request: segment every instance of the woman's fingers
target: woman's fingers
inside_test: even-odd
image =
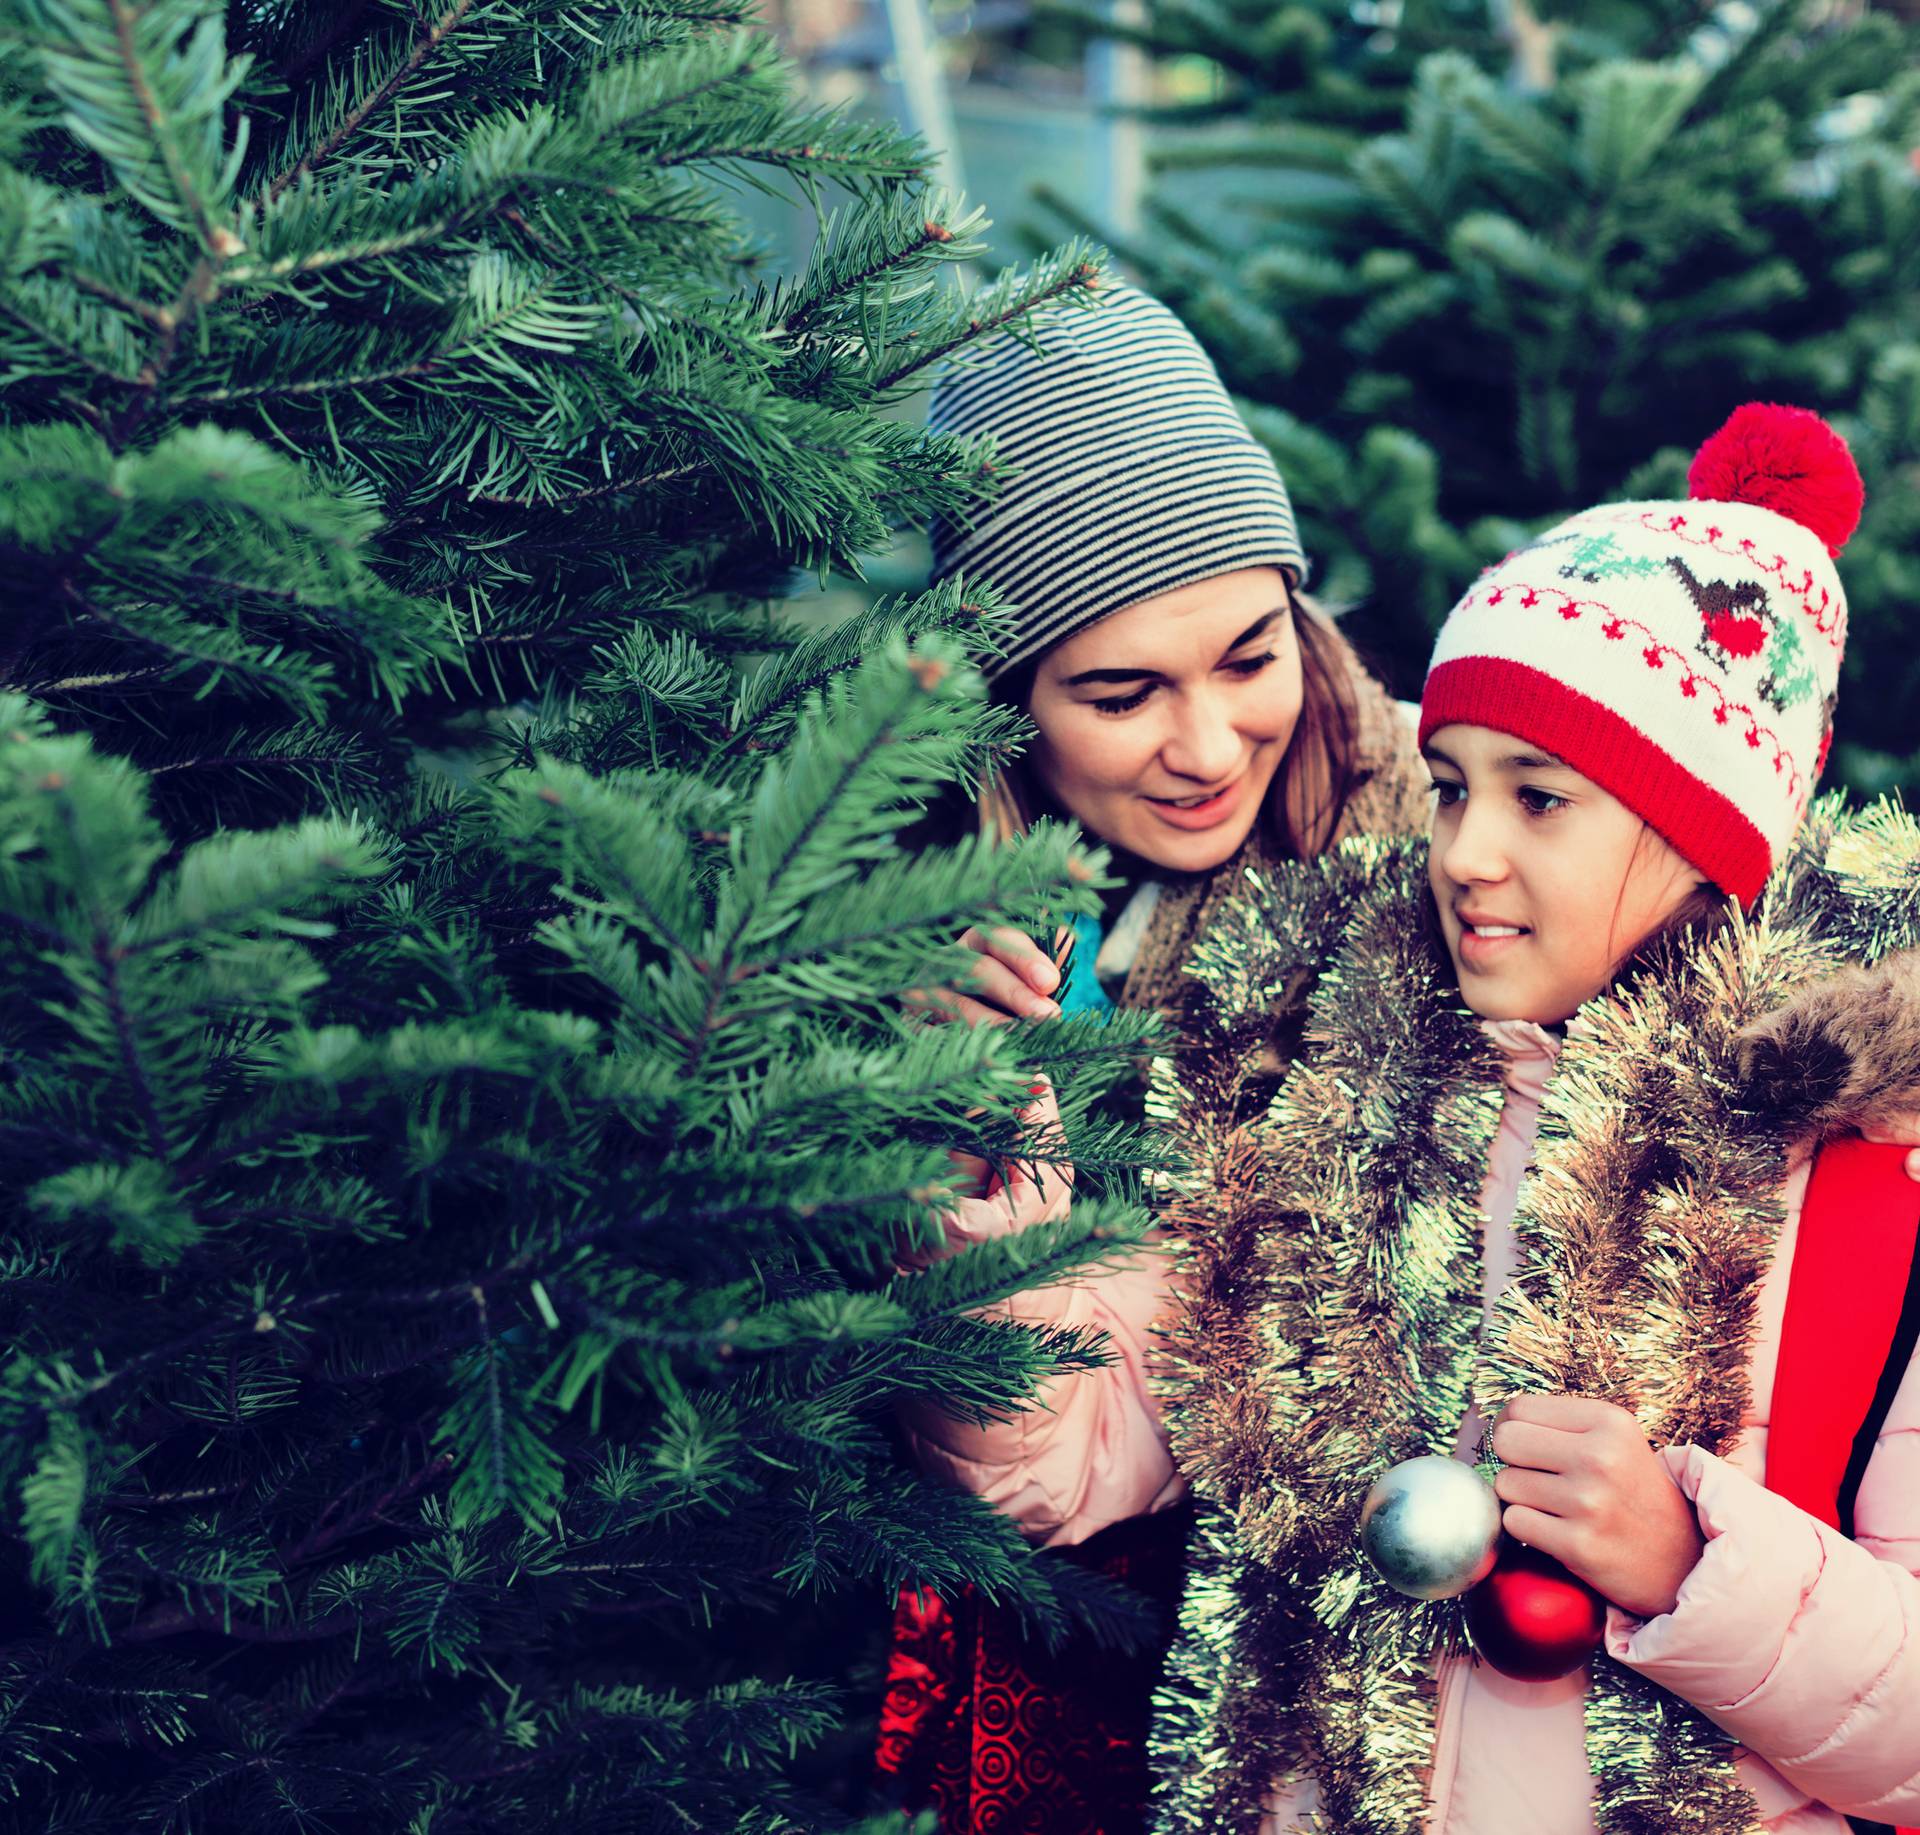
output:
[[[950,988],[908,990],[903,997],[905,1004],[924,1012],[927,1018],[937,1021],[958,1021],[970,1026],[1011,1024],[1015,1019],[1030,1016],[1026,1006],[1015,1012]],[[1049,1001],[1032,1010],[1032,1015],[1043,1017],[1057,1016],[1060,1010]]]
[[[1061,1011],[1057,1002],[1038,992],[1018,973],[998,957],[984,955],[978,958],[961,990],[963,994],[1009,1015],[1033,1017],[1058,1017]]]
[[[956,1021],[972,1026],[1010,1023],[1015,1016],[997,1008],[991,1007],[949,988],[909,989],[902,997],[904,1005],[921,1012],[929,1021],[940,1022]]]
[[[987,962],[996,962],[1004,966],[1019,981],[1038,996],[1054,994],[1060,984],[1060,971],[1030,935],[1009,927],[1000,927],[984,933],[977,927],[970,927],[959,939],[962,945],[975,951]]]
[[[1004,928],[985,933],[970,927],[958,940],[975,954],[975,961],[961,986],[910,991],[905,997],[908,1005],[924,1011],[931,1020],[958,1020],[969,1025],[1004,1024],[1018,1018],[1058,1018],[1063,1010],[1046,992],[1059,986],[1060,972],[1025,933]]]

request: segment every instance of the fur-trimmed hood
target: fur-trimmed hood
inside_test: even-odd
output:
[[[1920,953],[1897,953],[1871,968],[1847,967],[1805,988],[1777,1010],[1744,1030],[1737,1040],[1742,1100],[1757,1110],[1795,1114],[1810,1133],[1842,1132],[1870,1128],[1889,1117],[1920,1115]]]

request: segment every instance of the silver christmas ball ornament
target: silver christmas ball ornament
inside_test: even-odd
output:
[[[1494,1566],[1501,1527],[1501,1504],[1492,1488],[1473,1467],[1451,1458],[1430,1454],[1404,1461],[1388,1469],[1370,1488],[1360,1510],[1360,1536],[1363,1549],[1385,1582],[1406,1596],[1431,1601],[1462,1594],[1489,1573]]]

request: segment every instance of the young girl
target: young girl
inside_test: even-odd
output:
[[[1696,459],[1690,503],[1613,505],[1577,516],[1488,572],[1448,617],[1422,699],[1421,738],[1437,789],[1430,848],[1356,841],[1320,862],[1281,868],[1201,945],[1195,964],[1231,1033],[1299,1039],[1276,1092],[1255,1049],[1170,1072],[1163,1096],[1202,1170],[1172,1220],[1189,1245],[1162,1375],[1174,1459],[1206,1504],[1157,1725],[1161,1827],[1208,1835],[1316,1830],[1572,1835],[1768,1829],[1810,1835],[1920,1821],[1920,1368],[1895,1328],[1876,1430],[1832,1462],[1846,1495],[1786,1497],[1786,1418],[1843,1343],[1808,1348],[1792,1296],[1803,1228],[1846,1231],[1862,1269],[1913,1221],[1909,1190],[1836,1214],[1825,1146],[1871,1107],[1910,1108],[1920,1096],[1920,981],[1909,964],[1834,972],[1920,942],[1920,829],[1891,811],[1852,817],[1809,798],[1827,747],[1846,613],[1831,559],[1858,517],[1858,479],[1838,439],[1809,415],[1746,409]],[[1601,1647],[1556,1681],[1515,1681],[1464,1648],[1458,1603],[1419,1604],[1389,1590],[1358,1553],[1358,1508],[1371,1480],[1403,1458],[1443,1452],[1469,1462],[1491,1452],[1507,1534],[1567,1567],[1607,1602]],[[1099,1379],[1124,1389],[1155,1356],[1130,1269],[1084,1284],[1122,1355]],[[1082,1443],[1088,1470],[1158,1469],[1156,1435]],[[1055,1181],[1011,1189],[999,1228],[1059,1197]],[[1855,1311],[1886,1316],[1878,1288]]]

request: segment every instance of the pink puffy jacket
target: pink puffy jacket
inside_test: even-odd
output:
[[[1786,1220],[1763,1294],[1746,1429],[1725,1460],[1687,1446],[1663,1454],[1675,1483],[1694,1504],[1707,1545],[1673,1612],[1644,1622],[1614,1610],[1607,1631],[1609,1653],[1703,1710],[1743,1745],[1738,1771],[1777,1835],[1848,1835],[1843,1813],[1892,1824],[1920,1824],[1920,1357],[1906,1373],[1859,1489],[1853,1542],[1763,1488],[1768,1421],[1794,1241],[1812,1158],[1803,1154],[1788,1179]],[[1147,1250],[1095,1277],[1019,1295],[1003,1309],[1016,1320],[1105,1329],[1113,1362],[1057,1382],[1045,1409],[974,1429],[925,1408],[906,1424],[924,1467],[993,1501],[1042,1544],[1078,1543],[1117,1520],[1169,1505],[1182,1491],[1147,1379],[1154,1321],[1171,1299],[1165,1256]],[[1584,1750],[1584,1670],[1547,1685],[1518,1682],[1459,1658],[1443,1669],[1428,1824],[1437,1835],[1594,1835],[1590,1774]],[[1488,1028],[1507,1056],[1507,1096],[1484,1187],[1486,1304],[1490,1307],[1515,1271],[1512,1217],[1556,1043],[1538,1027],[1507,1021]],[[1016,1179],[1007,1189],[962,1203],[947,1225],[953,1248],[1060,1213],[1068,1201],[1067,1178]],[[1286,1835],[1319,1805],[1312,1779],[1288,1781],[1268,1804],[1262,1835]],[[1465,1421],[1456,1450],[1465,1457],[1479,1444],[1479,1422]]]

